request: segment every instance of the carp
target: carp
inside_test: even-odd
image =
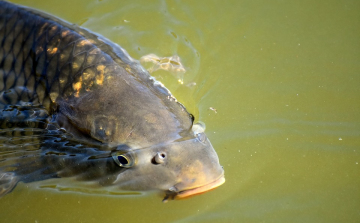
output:
[[[25,146],[32,145],[27,150],[17,145],[9,147],[2,142],[0,146],[0,197],[12,191],[19,181],[26,182],[38,181],[51,178],[72,177],[103,186],[115,186],[121,190],[158,190],[166,192],[165,200],[169,198],[181,198],[204,192],[219,186],[225,182],[224,171],[219,162],[218,156],[200,124],[194,124],[194,117],[175,98],[165,86],[154,78],[120,46],[97,34],[36,10],[0,0],[0,137],[19,135],[23,137],[21,143]]]

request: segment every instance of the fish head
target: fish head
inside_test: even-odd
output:
[[[127,170],[119,173],[116,180],[112,183],[123,189],[136,190],[143,190],[156,189],[164,191],[173,198],[182,198],[205,192],[219,186],[225,182],[224,171],[219,162],[218,156],[209,140],[203,131],[195,135],[180,139],[173,142],[158,145],[147,148],[134,150],[124,154],[123,152],[115,152],[112,154],[115,161],[119,166],[127,168]]]
[[[112,184],[124,190],[160,190],[165,191],[173,197],[182,198],[207,191],[224,183],[224,172],[217,155],[212,145],[204,132],[204,127],[197,124],[193,125],[193,118],[182,105],[173,100],[170,96],[166,97],[155,90],[149,90],[148,86],[137,83],[130,84],[132,80],[117,81],[115,76],[110,83],[105,83],[108,87],[99,89],[95,91],[90,91],[83,95],[58,102],[60,113],[65,119],[65,128],[69,133],[73,129],[77,130],[88,137],[112,148],[111,155],[116,164],[115,168],[121,168],[121,171],[112,170]]]

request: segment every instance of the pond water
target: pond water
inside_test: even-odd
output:
[[[161,56],[179,55],[187,71],[183,76],[176,76],[164,71],[157,71],[153,73],[197,119],[206,123],[206,132],[218,154],[225,171],[226,183],[215,190],[185,200],[173,201],[163,204],[159,195],[155,193],[94,194],[48,188],[38,189],[36,184],[19,184],[13,192],[0,199],[0,222],[202,222],[360,222],[360,12],[360,1],[353,0],[287,1],[280,0],[266,1],[235,0],[231,1],[152,1],[114,0],[92,1],[18,0],[13,2],[39,9],[89,29],[106,37],[126,49],[133,58],[137,59],[151,53]]]

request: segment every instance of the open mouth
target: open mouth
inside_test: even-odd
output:
[[[203,186],[187,190],[177,193],[175,197],[176,199],[180,199],[184,198],[198,194],[203,193],[216,188],[223,184],[225,182],[225,178],[226,177],[222,176],[220,178],[210,183]]]

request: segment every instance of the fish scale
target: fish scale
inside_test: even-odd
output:
[[[86,39],[78,33],[51,20],[35,15],[30,15],[33,13],[15,7],[4,2],[0,2],[2,10],[0,17],[0,29],[1,51],[0,58],[2,70],[1,76],[4,84],[0,91],[5,91],[16,86],[20,86],[24,87],[21,91],[17,91],[5,98],[6,104],[15,104],[22,100],[32,101],[37,100],[38,103],[43,104],[45,108],[50,109],[50,101],[54,102],[58,95],[71,95],[82,89],[74,89],[73,82],[79,80],[84,70],[95,74],[88,82],[96,82],[96,78],[100,73],[96,68],[101,65],[105,67],[114,63],[111,58],[100,50],[96,51],[97,47],[91,43],[89,37]],[[94,57],[90,60],[87,59],[90,53]],[[26,21],[20,25],[18,21]],[[88,91],[92,86],[87,86]],[[53,98],[48,97],[53,93]],[[28,97],[25,99],[23,94]]]

